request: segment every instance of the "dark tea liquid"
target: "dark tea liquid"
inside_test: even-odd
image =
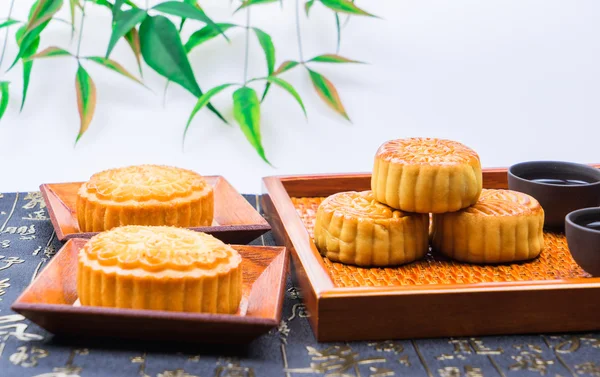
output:
[[[582,225],[589,229],[596,230],[596,231],[600,231],[600,221],[594,221],[586,224],[585,223],[583,224]]]
[[[583,185],[593,183],[587,181],[575,179],[571,179],[549,178],[536,178],[534,179],[530,179],[531,181],[536,182],[548,184],[559,185],[563,185],[567,186],[574,185]]]

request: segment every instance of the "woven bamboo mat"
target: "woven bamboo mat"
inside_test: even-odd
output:
[[[537,259],[527,262],[498,265],[473,265],[452,261],[439,254],[430,251],[423,259],[406,265],[392,268],[362,268],[332,262],[326,258],[322,258],[336,286],[342,287],[413,285],[438,284],[463,284],[487,282],[506,282],[552,280],[591,277],[576,264],[569,252],[564,234],[545,233],[545,248]],[[307,230],[312,238],[316,212],[319,205],[325,198],[308,197],[310,198],[292,198],[293,203]]]

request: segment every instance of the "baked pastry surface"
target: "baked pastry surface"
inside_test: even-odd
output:
[[[376,200],[403,211],[421,213],[442,213],[456,211],[476,203],[482,189],[482,174],[480,160],[477,153],[463,144],[449,140],[429,138],[410,138],[389,141],[380,146],[376,154],[371,181],[371,187]]]
[[[124,226],[96,235],[90,239],[80,251],[78,257],[77,292],[82,305],[122,308],[214,313],[235,313],[238,309],[242,293],[242,282],[241,257],[236,250],[210,235],[181,228],[172,227]]]
[[[192,171],[173,167],[153,165],[139,165],[107,170],[94,174],[87,183],[82,184],[78,192],[76,208],[78,224],[81,232],[98,232],[125,225],[164,225],[182,227],[210,226],[213,220],[214,204],[213,188],[202,176]]]
[[[356,192],[352,191],[334,194],[325,199],[318,207],[314,230],[314,237],[316,245],[322,255],[333,261],[360,266],[386,266],[397,265],[411,262],[424,256],[428,250],[428,240],[429,218],[428,214],[407,214],[375,201],[371,191]]]
[[[449,257],[463,262],[480,263],[496,263],[520,261],[534,258],[539,255],[544,246],[543,226],[544,222],[544,212],[538,201],[526,194],[509,190],[501,190],[483,189],[478,202],[473,206],[454,213],[437,214],[433,215],[432,237],[432,247]]]

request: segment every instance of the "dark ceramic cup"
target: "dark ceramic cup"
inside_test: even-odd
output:
[[[589,228],[586,225],[600,222],[600,208],[587,208],[574,211],[567,215],[565,221],[565,232],[570,252],[577,264],[588,273],[594,276],[600,276],[600,230]]]
[[[565,224],[565,216],[572,211],[583,208],[600,206],[600,170],[587,165],[567,162],[549,161],[533,161],[516,164],[510,167],[508,171],[508,186],[510,190],[522,192],[530,195],[538,201],[544,210],[545,214],[545,228],[550,230],[563,231]]]

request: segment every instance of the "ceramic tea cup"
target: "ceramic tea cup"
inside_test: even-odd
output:
[[[588,165],[568,162],[552,161],[533,161],[515,164],[508,169],[508,185],[509,189],[529,194],[539,202],[545,213],[545,220],[544,227],[550,230],[563,231],[565,224],[565,216],[575,210],[590,207],[596,207],[600,205],[600,170]]]
[[[587,208],[574,211],[568,214],[565,219],[565,232],[570,252],[577,264],[587,272],[594,276],[600,276],[600,208],[597,207],[593,208]]]

